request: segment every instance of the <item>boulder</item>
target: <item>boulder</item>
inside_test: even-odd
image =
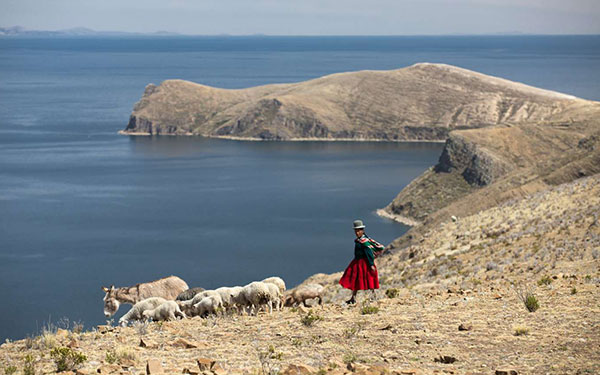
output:
[[[156,359],[150,359],[147,361],[146,368],[146,374],[149,375],[161,374],[164,373],[162,366],[160,361]]]

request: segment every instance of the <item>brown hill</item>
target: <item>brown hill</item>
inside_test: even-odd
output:
[[[219,89],[180,80],[168,80],[157,86],[149,84],[142,98],[135,106],[124,134],[173,134],[272,140],[317,139],[430,140],[445,140],[450,129],[477,128],[491,125],[546,121],[563,116],[589,104],[589,102],[559,93],[540,89],[448,65],[421,63],[406,68],[390,71],[365,71],[335,74],[299,83],[270,85],[234,90]]]

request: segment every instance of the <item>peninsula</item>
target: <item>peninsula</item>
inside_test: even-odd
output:
[[[451,130],[477,128],[502,124],[541,123],[555,119],[568,119],[570,113],[590,102],[571,96],[541,89],[444,64],[419,63],[402,69],[387,71],[363,71],[334,74],[303,82],[288,84],[276,84],[233,90],[215,88],[180,80],[168,80],[158,85],[149,84],[139,102],[135,105],[128,124],[121,133],[132,135],[195,135],[252,140],[327,140],[444,141]]]

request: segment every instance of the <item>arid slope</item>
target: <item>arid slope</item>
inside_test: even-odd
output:
[[[255,316],[235,315],[205,319],[196,318],[179,321],[81,333],[64,332],[3,344],[0,348],[0,367],[17,366],[19,375],[27,355],[32,355],[38,373],[56,373],[56,367],[49,354],[52,347],[67,346],[88,356],[79,374],[144,374],[147,361],[156,359],[168,374],[184,373],[210,375],[241,374],[331,375],[526,374],[594,374],[600,372],[600,230],[600,176],[596,175],[532,194],[454,222],[450,220],[426,233],[418,244],[388,253],[377,260],[382,286],[375,297],[361,292],[358,305],[349,307],[342,304],[350,295],[337,284],[340,274],[317,274],[305,281],[322,283],[326,290],[325,307],[313,307],[311,315],[305,307]],[[539,310],[529,313],[515,292],[528,289],[538,298]],[[197,364],[198,357],[217,361],[218,367],[202,372]]]

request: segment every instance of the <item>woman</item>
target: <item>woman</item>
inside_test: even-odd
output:
[[[354,252],[355,256],[353,260],[346,269],[342,277],[338,283],[344,287],[353,291],[351,299],[345,302],[348,304],[353,304],[357,301],[355,299],[358,290],[365,290],[369,289],[374,292],[374,290],[379,288],[378,274],[374,263],[374,259],[380,252],[384,250],[384,246],[366,235],[364,231],[365,226],[361,220],[354,220],[353,227],[356,235]]]

